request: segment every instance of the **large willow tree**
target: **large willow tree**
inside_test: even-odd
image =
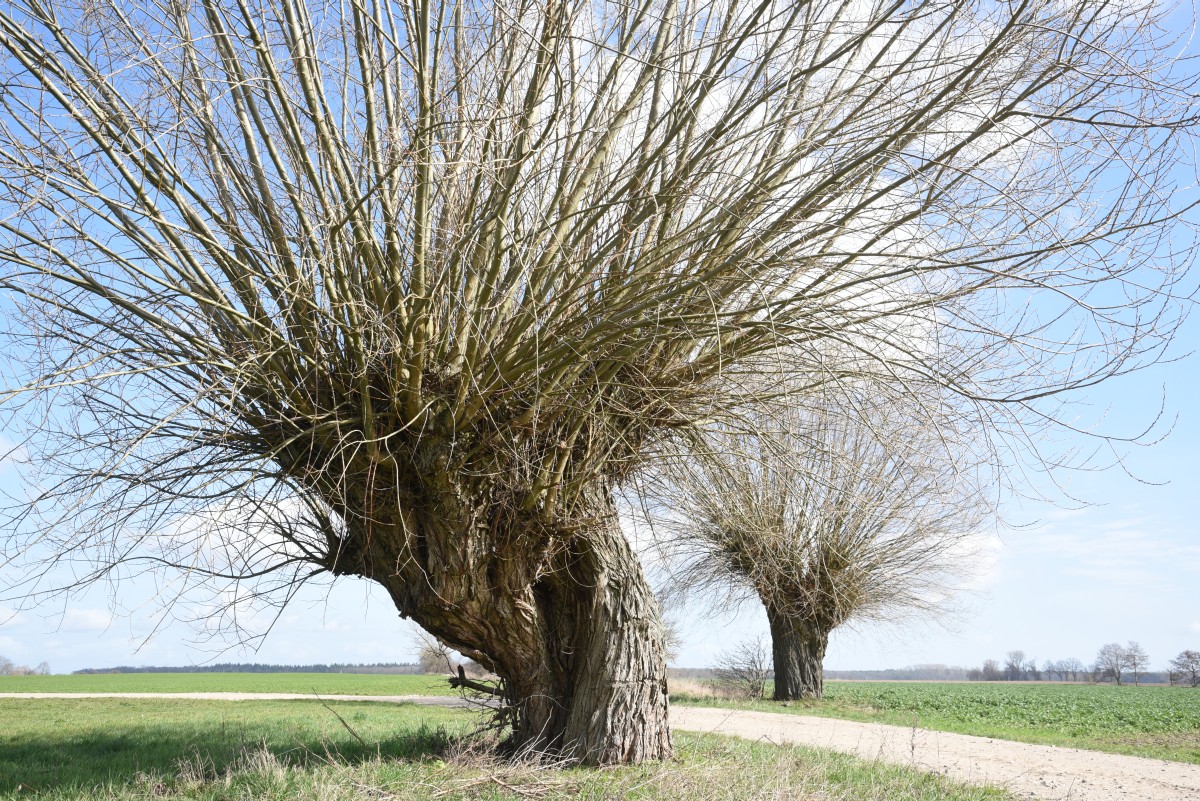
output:
[[[225,598],[288,597],[301,582],[323,574],[363,576],[384,586],[400,612],[505,678],[519,742],[605,764],[670,754],[661,632],[653,599],[613,513],[612,491],[661,437],[748,401],[739,370],[786,346],[821,383],[864,371],[898,380],[925,373],[964,396],[1010,405],[1092,382],[1155,358],[1174,325],[1176,199],[1170,176],[1191,131],[1191,77],[1148,3],[786,0],[3,0],[0,6],[0,276],[6,304],[10,420],[41,473],[2,541],[13,593],[27,595],[126,575],[144,565],[178,569],[176,590],[235,585]],[[859,357],[835,364],[819,356],[830,337]]]

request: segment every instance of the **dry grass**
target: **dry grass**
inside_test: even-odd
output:
[[[672,700],[696,701],[706,699],[714,699],[728,701],[746,701],[747,697],[744,687],[739,684],[716,679],[672,678],[668,677],[668,691]]]
[[[218,773],[205,763],[187,759],[172,775],[140,774],[133,785],[87,796],[119,801],[147,798],[187,800],[216,798],[261,799],[287,798],[302,801],[417,801],[421,799],[520,801],[525,798],[558,801],[580,798],[598,800],[635,798],[650,801],[715,801],[734,798],[740,801],[1012,801],[1002,790],[958,785],[937,776],[807,748],[745,742],[717,736],[680,735],[680,756],[672,762],[601,770],[540,763],[530,759],[503,759],[484,744],[457,745],[441,756],[403,762],[378,758],[354,764],[332,761],[314,768],[291,765],[263,747],[249,748],[235,763]]]
[[[713,698],[724,697],[719,692],[719,688],[713,679],[701,679],[668,677],[668,688],[669,694],[672,698],[681,697],[700,699],[701,698]]]

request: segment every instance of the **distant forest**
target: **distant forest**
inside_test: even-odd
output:
[[[968,672],[967,668],[937,664],[928,664],[882,670],[824,670],[824,678],[831,680],[909,681],[966,681]],[[669,675],[677,678],[710,679],[716,675],[712,668],[669,668]],[[773,677],[773,671],[768,671],[768,677]]]
[[[74,674],[153,673],[340,673],[363,674],[417,674],[421,672],[419,665],[403,663],[286,665],[248,663],[223,663],[210,665],[188,666],[145,666],[141,667],[121,666],[106,668],[89,668],[73,671]]]
[[[967,679],[967,668],[934,664],[932,665],[918,665],[901,668],[881,670],[824,670],[825,678],[835,680],[911,681],[963,681]]]

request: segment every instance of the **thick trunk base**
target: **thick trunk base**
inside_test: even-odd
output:
[[[768,619],[770,624],[774,670],[774,686],[773,701],[784,701],[807,699],[819,699],[823,697],[823,662],[828,640],[828,633],[808,624],[804,621],[796,621],[768,607]]]
[[[673,753],[668,724],[668,707],[663,638],[656,602],[642,575],[639,563],[612,516],[608,516],[586,536],[571,545],[558,568],[535,585],[534,592],[546,635],[545,669],[537,676],[507,675],[513,688],[518,722],[515,738],[519,746],[594,765],[629,764],[669,758]]]
[[[474,513],[409,516],[403,522],[405,535],[416,545],[401,553],[370,553],[371,565],[384,565],[384,570],[370,574],[387,588],[400,610],[446,644],[477,660],[504,679],[513,725],[513,745],[527,753],[541,753],[593,765],[628,764],[671,758],[664,645],[657,604],[642,574],[640,564],[621,531],[609,491],[599,483],[585,500],[590,514],[573,517],[570,528],[540,519],[482,519]]]

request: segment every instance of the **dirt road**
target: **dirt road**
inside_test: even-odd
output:
[[[960,781],[1005,787],[1020,797],[1060,801],[1200,801],[1200,766],[1091,751],[1038,745],[919,729],[796,715],[674,706],[671,710],[672,725],[676,728],[821,747],[944,774]]]
[[[717,733],[777,743],[794,743],[826,748],[939,773],[960,781],[1005,787],[1020,797],[1045,801],[1200,801],[1200,766],[1090,751],[1029,744],[927,730],[796,715],[694,707],[674,706],[671,710],[671,725],[682,730]],[[0,694],[0,698],[168,698],[234,701],[243,700],[314,700],[313,694],[245,693],[34,693],[26,694]],[[362,701],[454,706],[465,704],[460,698],[416,696],[320,696],[323,701]]]

